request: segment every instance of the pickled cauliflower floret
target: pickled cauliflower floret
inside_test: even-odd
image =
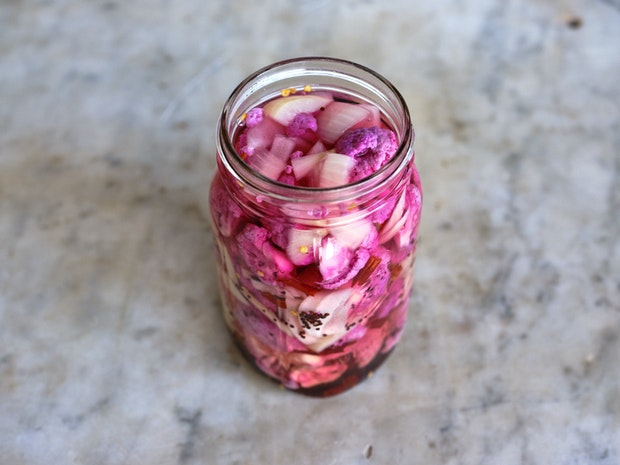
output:
[[[245,123],[246,127],[251,128],[255,127],[262,122],[264,117],[263,113],[263,109],[259,107],[255,107],[246,113],[245,119]]]
[[[237,243],[239,251],[251,271],[263,281],[269,283],[275,283],[277,279],[283,278],[289,275],[294,268],[293,264],[288,259],[285,254],[274,246],[270,241],[271,233],[265,228],[249,223],[248,223],[237,237]]]
[[[376,127],[371,127],[367,128],[358,128],[349,130],[335,143],[335,150],[339,153],[351,156],[356,158],[357,162],[351,174],[351,182],[364,178],[372,174],[381,168],[395,153],[398,148],[398,143],[395,135],[393,131]]]
[[[308,113],[298,113],[293,119],[290,124],[286,128],[286,134],[289,136],[303,136],[309,131],[316,132],[318,127],[316,119],[312,114]]]

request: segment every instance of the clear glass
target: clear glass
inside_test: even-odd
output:
[[[414,134],[406,104],[400,94],[387,80],[368,68],[347,61],[318,57],[308,57],[279,62],[257,71],[236,88],[224,106],[217,129],[217,170],[210,189],[210,210],[218,257],[218,275],[225,319],[235,341],[248,360],[264,373],[289,389],[312,396],[327,396],[337,394],[356,385],[376,369],[396,346],[404,328],[412,285],[414,256],[421,209],[421,185],[414,161]],[[348,101],[373,104],[380,109],[383,122],[395,131],[399,144],[398,151],[383,167],[370,176],[353,183],[333,188],[296,187],[276,182],[252,170],[234,149],[235,138],[242,124],[242,115],[252,108],[280,95],[283,89],[302,89],[309,84],[313,90],[329,91]],[[326,280],[326,264],[335,251],[345,253],[350,263],[348,274]],[[291,250],[296,248],[313,257],[310,263],[291,267]]]

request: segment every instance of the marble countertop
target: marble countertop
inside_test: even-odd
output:
[[[619,465],[620,459],[620,5],[617,0],[429,1],[228,1],[11,0],[0,2],[0,464],[240,464],[444,464]],[[205,194],[214,166],[214,128],[221,106],[235,84],[256,69],[274,61],[300,55],[328,55],[358,61],[386,75],[409,102],[417,133],[417,159],[426,193],[409,322],[399,348],[373,377],[346,394],[326,399],[310,399],[281,389],[252,370],[231,344],[219,312],[212,234],[204,215]]]

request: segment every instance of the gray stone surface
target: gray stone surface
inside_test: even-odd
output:
[[[426,464],[616,465],[620,463],[620,51],[620,6],[612,0],[350,1],[146,1],[6,0],[0,3],[0,464]],[[403,340],[386,364],[368,381],[341,396],[320,400],[285,392],[253,371],[232,346],[220,315],[214,270],[213,237],[203,213],[206,187],[214,170],[214,121],[234,85],[254,70],[276,60],[301,55],[330,55],[358,61],[384,74],[400,89],[410,106],[417,133],[417,160],[426,192],[410,318]]]

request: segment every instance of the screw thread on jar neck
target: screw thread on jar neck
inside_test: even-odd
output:
[[[217,135],[218,162],[221,169],[229,175],[231,183],[243,188],[247,202],[269,202],[277,204],[288,203],[291,216],[304,216],[309,211],[308,207],[320,201],[322,205],[350,202],[361,202],[372,201],[377,195],[398,185],[414,155],[413,147],[414,135],[406,103],[398,91],[384,78],[373,71],[356,63],[337,59],[321,57],[307,57],[283,61],[268,66],[251,75],[236,88],[227,101],[218,122]],[[387,125],[393,129],[399,142],[399,148],[391,160],[371,176],[350,184],[333,188],[310,188],[286,185],[268,178],[255,171],[244,162],[234,148],[234,140],[242,115],[250,109],[280,95],[283,89],[311,89],[315,91],[328,91],[355,101],[372,104],[378,107]]]

